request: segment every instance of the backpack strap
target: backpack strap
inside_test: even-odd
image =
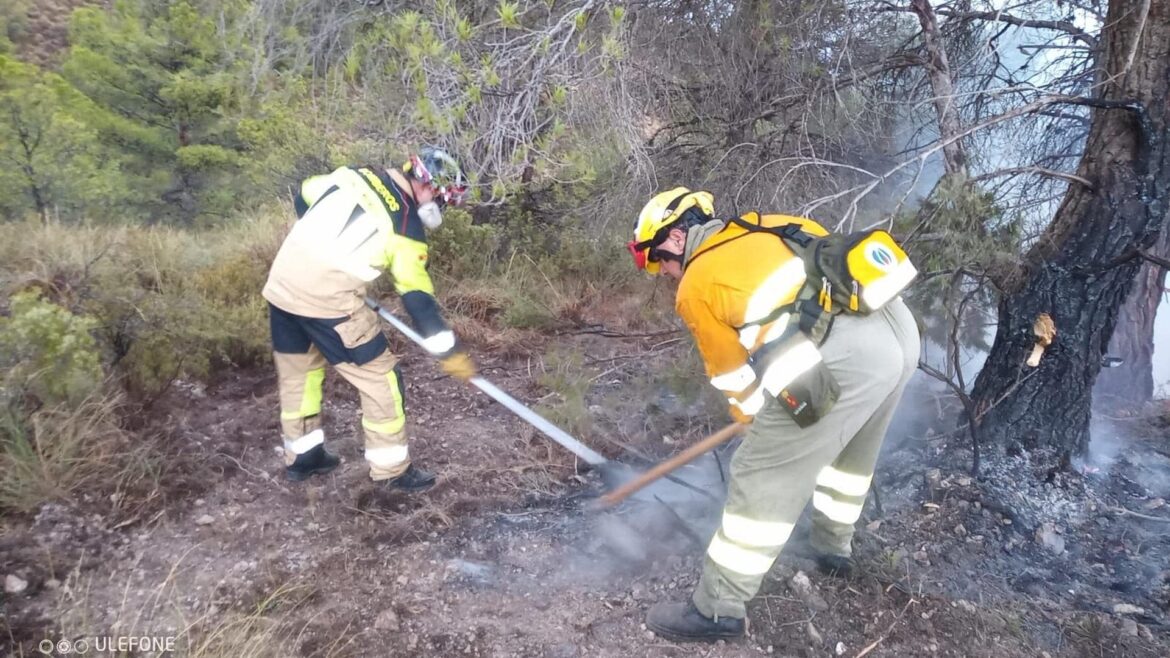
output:
[[[800,224],[791,223],[776,227],[768,227],[748,222],[739,217],[734,217],[729,221],[750,232],[763,232],[773,234],[782,240],[800,256],[816,237],[804,231]],[[761,216],[757,212],[757,217]]]
[[[822,289],[819,281],[814,281],[815,276],[807,279],[793,302],[777,308],[758,321],[752,324],[764,325],[774,321],[788,313],[797,314],[793,321],[818,347],[826,339],[835,317],[841,310],[838,306],[827,311],[818,297]],[[818,237],[806,232],[800,224],[791,223],[776,227],[769,227],[751,223],[735,216],[729,221],[751,233],[768,233],[781,239],[805,265],[808,272],[810,262],[815,265],[816,259],[814,240]]]

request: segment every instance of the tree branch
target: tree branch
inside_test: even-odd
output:
[[[1062,32],[1074,39],[1087,45],[1091,48],[1096,48],[1098,42],[1096,38],[1071,22],[1056,20],[1041,20],[1027,19],[999,11],[961,11],[945,8],[938,8],[936,13],[949,19],[956,20],[981,20],[1002,22],[1019,27],[1046,29]],[[910,7],[902,7],[886,3],[885,11],[891,11],[910,12],[915,11]]]
[[[924,46],[928,55],[926,67],[933,92],[940,137],[946,139],[960,132],[960,124],[955,102],[953,76],[937,22],[934,9],[928,0],[911,0],[911,8],[918,18],[922,29]],[[961,140],[957,138],[947,142],[943,148],[944,163],[947,174],[967,176],[967,157]]]
[[[1138,250],[1137,255],[1144,260],[1159,266],[1170,271],[1170,260],[1151,254],[1143,250]]]
[[[1034,165],[1018,167],[1008,168],[982,174],[973,178],[971,182],[976,182],[1002,176],[1009,176],[1026,173],[1030,173],[1080,184],[1091,190],[1095,188],[1089,180],[1077,175],[1058,171]]]

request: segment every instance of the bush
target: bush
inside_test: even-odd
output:
[[[265,303],[260,294],[270,262],[281,240],[283,217],[274,212],[227,228],[201,232],[170,229],[67,228],[28,224],[0,225],[0,284],[9,289],[38,288],[50,299],[87,317],[100,355],[130,391],[153,396],[178,377],[207,378],[220,366],[265,363],[270,356]]]
[[[468,212],[456,209],[449,209],[443,213],[443,224],[429,235],[430,259],[433,271],[443,276],[459,279],[485,277],[489,272],[499,248],[498,230],[493,225],[474,225]]]
[[[510,300],[501,317],[505,326],[518,329],[528,329],[545,330],[554,328],[558,321],[558,314],[527,291],[522,289],[515,291],[511,291]]]
[[[90,334],[97,324],[93,319],[74,315],[67,310],[42,299],[38,292],[27,291],[15,295],[11,300],[10,317],[0,319],[0,371],[4,371],[3,384],[4,396],[10,405],[23,396],[33,396],[39,404],[76,403],[96,392],[103,378],[96,341]]]
[[[592,384],[588,373],[583,366],[583,354],[579,351],[556,351],[548,355],[543,364],[541,373],[536,381],[557,399],[537,406],[537,412],[548,418],[553,424],[566,429],[569,433],[579,436],[588,434],[593,427],[589,410],[588,395]]]

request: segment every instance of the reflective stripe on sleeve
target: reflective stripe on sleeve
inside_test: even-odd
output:
[[[744,575],[760,575],[768,572],[774,560],[771,555],[763,554],[755,550],[739,546],[723,538],[721,532],[716,532],[712,539],[707,552],[708,557],[718,565],[733,572]]]
[[[453,332],[449,330],[445,330],[423,339],[423,347],[432,354],[437,355],[443,354],[453,349],[455,345],[455,336]]]
[[[871,309],[876,309],[881,307],[907,286],[917,275],[917,270],[909,260],[903,260],[897,267],[884,276],[866,285],[861,295],[863,303]]]
[[[791,523],[752,520],[746,517],[725,512],[722,518],[722,532],[730,540],[743,546],[776,548],[782,546],[788,539],[794,527]]]
[[[769,343],[780,338],[783,333],[787,330],[791,314],[786,313],[779,317],[776,321],[771,324],[768,330],[764,335],[763,342]]]
[[[749,299],[744,316],[744,323],[756,322],[764,318],[775,309],[793,299],[806,278],[803,260],[794,256],[774,271],[760,283]]]
[[[284,448],[298,455],[303,454],[324,443],[324,433],[322,429],[316,429],[308,434],[292,440],[284,439]]]
[[[868,492],[872,477],[844,472],[831,466],[823,467],[817,477],[816,484],[850,496],[864,496]]]
[[[862,511],[863,503],[854,503],[837,500],[825,492],[815,491],[813,495],[814,508],[834,522],[845,524],[853,524],[859,519]]]
[[[729,404],[737,409],[743,414],[749,416],[754,416],[764,407],[765,401],[762,387],[759,387],[747,398],[743,400],[738,400],[734,398],[728,398]]]
[[[745,349],[750,350],[754,348],[762,328],[756,324],[751,324],[739,330],[739,342]]]
[[[409,457],[408,447],[405,445],[387,447],[369,448],[365,449],[365,458],[371,464],[378,467],[385,468],[393,467],[401,464],[407,461]]]
[[[739,393],[747,389],[755,380],[755,374],[750,365],[744,364],[735,370],[713,377],[710,381],[713,386],[729,393]]]

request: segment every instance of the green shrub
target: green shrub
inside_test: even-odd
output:
[[[455,209],[445,210],[443,224],[428,236],[432,270],[444,276],[456,279],[483,277],[488,274],[499,248],[499,237],[497,228],[491,225],[474,225],[468,212]]]
[[[9,317],[0,319],[0,371],[4,371],[3,386],[10,401],[23,396],[33,396],[42,404],[54,404],[60,402],[78,402],[99,390],[103,378],[97,345],[91,333],[97,323],[91,318],[75,315],[55,304],[43,300],[38,292],[26,291],[12,297]]]
[[[110,279],[96,289],[90,303],[103,309],[99,316],[111,333],[110,344],[118,346],[117,371],[126,377],[127,388],[139,394],[154,394],[164,389],[173,379],[184,377],[206,380],[222,366],[247,366],[267,362],[269,351],[266,305],[260,293],[266,278],[269,260],[257,254],[259,245],[225,240],[222,234],[166,232],[156,237],[165,245],[175,242],[173,249],[160,247],[156,241],[144,239],[130,249],[131,261],[122,272],[109,272]]]
[[[502,321],[505,326],[520,329],[551,329],[557,324],[558,320],[557,314],[535,297],[524,290],[509,291],[509,302],[502,315]]]
[[[247,366],[268,361],[270,351],[265,303],[260,294],[271,259],[279,244],[285,218],[274,212],[229,227],[206,231],[186,231],[162,228],[138,229],[39,226],[32,224],[0,224],[0,288],[21,289],[34,286],[44,291],[48,297],[87,316],[97,351],[131,392],[154,396],[177,377],[206,378],[225,365]]]

